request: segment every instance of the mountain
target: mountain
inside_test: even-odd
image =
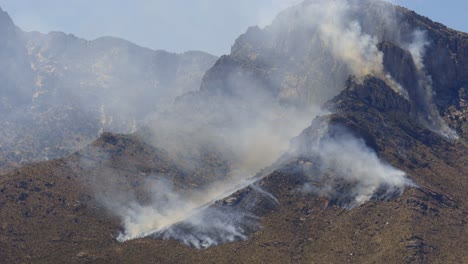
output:
[[[252,28],[238,38],[230,55],[222,56],[205,74],[199,90],[187,93],[177,98],[173,107],[156,115],[147,126],[130,135],[104,133],[90,145],[68,157],[28,165],[0,177],[0,258],[9,263],[31,262],[124,263],[132,262],[153,263],[467,263],[466,196],[468,163],[466,129],[466,66],[467,34],[452,30],[406,9],[383,2],[347,0],[333,1],[310,0],[285,10],[266,29]],[[318,113],[310,109],[317,103],[323,108]]]
[[[122,39],[105,37],[90,41],[60,32],[45,34],[37,32],[24,32],[15,26],[8,14],[2,11],[0,15],[0,31],[2,42],[0,46],[2,91],[1,89],[2,128],[0,132],[0,144],[1,170],[7,171],[11,168],[34,161],[46,160],[64,156],[83,147],[99,136],[104,131],[131,132],[141,125],[146,117],[158,109],[166,107],[178,96],[186,92],[198,89],[204,72],[215,63],[216,57],[203,52],[193,51],[178,54],[144,48]]]
[[[315,103],[322,104],[340,92],[349,74],[358,75],[376,72],[381,69],[372,69],[374,60],[382,59],[379,50],[383,53],[384,70],[401,85],[407,88],[412,101],[422,100],[426,91],[418,82],[421,74],[430,76],[431,93],[435,94],[433,101],[440,115],[466,140],[466,111],[467,59],[465,52],[467,41],[466,33],[455,31],[404,8],[395,9],[387,3],[380,1],[339,1],[331,7],[337,10],[333,14],[338,22],[334,22],[327,14],[320,14],[320,1],[307,1],[297,6],[284,11],[268,26],[263,29],[252,27],[237,39],[230,54],[222,57],[204,78],[202,89],[209,90],[222,89],[226,92],[233,93],[243,90],[241,82],[219,83],[233,73],[246,76],[251,75],[255,76],[259,86],[273,93],[279,101],[307,104]],[[344,25],[349,19],[343,19],[340,15],[353,18],[356,26],[347,30]],[[354,43],[353,38],[362,38],[364,43]],[[414,108],[430,107],[421,102]],[[344,43],[333,44],[335,39]],[[363,47],[364,51],[352,51]]]

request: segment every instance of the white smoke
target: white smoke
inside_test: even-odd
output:
[[[121,219],[123,224],[123,230],[116,239],[121,242],[149,236],[165,239],[175,239],[195,248],[203,248],[247,238],[247,230],[258,227],[258,219],[254,216],[245,211],[241,211],[226,207],[217,207],[213,205],[218,200],[230,195],[239,189],[244,188],[251,183],[247,181],[237,185],[231,185],[225,182],[221,184],[216,184],[201,191],[193,192],[185,190],[176,190],[171,182],[165,179],[163,175],[148,177],[146,185],[149,198],[146,202],[138,201],[135,195],[129,195],[124,199],[118,199],[101,197],[101,201]],[[262,190],[262,195],[269,195],[270,199],[274,199],[274,197]]]
[[[149,124],[155,136],[149,140],[152,144],[168,152],[176,165],[190,163],[189,169],[205,166],[202,159],[207,159],[199,149],[205,149],[230,164],[227,172],[217,174],[217,181],[189,190],[176,188],[167,175],[148,176],[143,194],[124,188],[132,184],[111,175],[115,172],[104,167],[103,180],[91,181],[98,198],[106,208],[122,220],[123,230],[116,239],[123,241],[149,236],[179,240],[190,246],[201,248],[247,238],[248,229],[256,229],[256,218],[248,213],[214,206],[215,202],[251,184],[250,178],[263,168],[271,164],[288,150],[289,139],[301,132],[317,114],[313,109],[305,109],[282,105],[274,95],[260,87],[259,76],[245,76],[233,73],[226,82],[235,82],[243,89],[229,92],[241,94],[241,99],[222,95],[203,98],[199,102],[185,101],[190,103],[183,109],[171,108],[166,112],[158,112]],[[91,42],[84,42],[83,49],[91,45],[103,45],[108,42],[114,43],[115,49],[89,53],[87,57],[95,59],[97,54],[101,54],[98,61],[92,64],[82,63],[82,74],[89,77],[86,83],[81,79],[72,87],[67,80],[62,86],[70,88],[71,94],[82,92],[84,86],[89,90],[83,100],[88,103],[87,98],[101,98],[107,103],[98,105],[102,128],[115,126],[119,117],[125,119],[126,114],[133,116],[140,112],[144,119],[153,108],[156,100],[166,99],[170,101],[178,95],[192,89],[180,89],[180,83],[162,93],[158,75],[148,79],[147,73],[158,53],[147,50],[141,50],[138,57],[133,57],[133,53],[141,48],[116,39],[106,38]],[[293,27],[313,29],[320,45],[317,50],[332,54],[334,63],[346,65],[347,71],[344,78],[351,74],[361,78],[370,74],[389,80],[400,93],[404,94],[400,86],[389,76],[383,72],[383,55],[377,47],[381,37],[370,33],[368,29],[353,13],[354,6],[347,0],[315,0],[296,7],[293,11],[301,15],[287,17],[299,25],[286,23],[286,27]],[[402,192],[406,186],[413,186],[404,173],[380,161],[376,154],[361,141],[349,135],[338,138],[324,138],[310,150],[319,161],[321,174],[333,172],[333,180],[342,180],[348,184],[348,195],[352,200],[343,205],[351,208],[375,197],[383,199]],[[432,101],[431,78],[425,72],[423,59],[428,42],[423,31],[415,31],[413,41],[406,47],[411,53],[421,77],[421,85],[426,91],[425,100],[428,107],[429,119],[435,130],[450,136],[452,132],[441,119]],[[338,190],[335,185],[322,182],[320,188],[310,183],[306,189],[321,195],[334,196]],[[322,82],[312,89],[326,90],[333,86],[330,80],[335,78],[329,68],[320,68],[330,83]],[[281,203],[277,198],[257,186],[251,188],[275,203]],[[299,59],[307,58],[309,50],[300,51]],[[39,62],[43,54],[39,52],[33,54]],[[76,61],[71,60],[64,68],[75,66]],[[158,70],[163,71],[168,64],[162,63]],[[56,36],[71,41],[72,36]],[[141,87],[135,92],[127,87]],[[275,87],[281,87],[279,83],[269,83]],[[45,48],[40,45],[29,50]],[[316,175],[310,175],[313,183]],[[49,61],[54,62],[56,58],[50,57]],[[198,177],[195,172],[188,176]],[[178,69],[174,71],[180,73],[184,69]],[[266,65],[272,68],[278,65]],[[112,87],[112,96],[108,96]],[[126,129],[135,129],[133,125]]]
[[[199,249],[214,246],[225,243],[242,240],[246,240],[248,235],[249,230],[259,228],[259,219],[255,216],[242,211],[223,208],[215,208],[209,207],[198,211],[186,219],[164,230],[159,231],[153,234],[154,237],[165,239],[175,239],[187,245]]]
[[[354,6],[351,6],[348,0],[338,0],[334,1],[318,0],[313,1],[307,1],[296,7],[295,11],[297,15],[292,21],[297,28],[301,27],[312,28],[317,34],[323,46],[332,53],[336,60],[344,62],[347,66],[350,73],[358,77],[362,77],[369,74],[375,74],[382,75],[383,67],[383,54],[378,50],[377,45],[379,41],[377,36],[373,36],[363,32],[361,23],[353,16]]]
[[[254,206],[255,201],[251,201],[241,209],[228,206],[221,206],[217,204],[220,200],[231,195],[238,190],[248,187],[254,192],[276,204],[280,203],[274,196],[250,181],[246,181],[240,184],[232,185],[229,189],[229,184],[224,183],[215,185],[198,192],[182,191],[175,189],[173,185],[162,177],[152,177],[148,182],[151,198],[148,202],[142,203],[131,197],[124,203],[108,199],[106,202],[122,220],[124,230],[118,235],[117,240],[121,242],[149,236],[164,239],[175,239],[185,244],[199,249],[240,240],[246,240],[250,231],[260,229],[259,218],[249,212],[248,207]],[[229,203],[231,198],[222,201]]]
[[[323,42],[332,52],[336,57],[344,61],[348,66],[352,74],[358,77],[363,77],[369,74],[376,74],[381,75],[383,70],[383,55],[377,48],[378,41],[377,37],[363,33],[359,21],[349,18],[350,6],[347,0],[339,0],[337,1],[314,1],[308,8],[308,17],[312,19],[314,23],[318,23],[320,35]]]
[[[256,90],[254,86],[255,81],[241,79],[237,77],[236,81],[240,81],[247,87],[241,99],[228,96],[199,98],[200,102],[192,98],[168,112],[157,113],[148,125],[153,134],[145,138],[151,144],[166,151],[174,163],[188,170],[195,177],[202,173],[201,177],[212,177],[213,181],[200,186],[179,191],[168,181],[162,180],[168,175],[158,175],[148,179],[146,192],[150,198],[143,201],[136,199],[137,194],[130,195],[124,199],[114,199],[114,195],[98,197],[104,206],[120,219],[124,229],[118,237],[119,242],[150,236],[166,239],[172,238],[194,247],[201,248],[247,238],[247,230],[256,225],[256,218],[247,212],[211,207],[215,202],[249,185],[253,176],[263,168],[270,165],[289,149],[289,139],[300,133],[317,114],[317,110],[309,108],[299,110],[289,106],[281,106],[270,96]],[[228,172],[209,168],[219,161],[210,162],[213,152],[221,162],[227,161],[229,165]],[[276,199],[260,188],[256,187],[255,191],[273,201]],[[114,188],[106,184],[103,188]]]
[[[424,31],[419,30],[415,30],[412,35],[412,41],[408,44],[406,45],[406,49],[410,52],[413,58],[415,65],[419,71],[424,71],[424,65],[423,58],[425,54],[426,50],[426,48],[430,43],[427,39],[426,32]]]
[[[373,150],[368,147],[363,140],[355,137],[345,130],[335,128],[334,134],[339,134],[332,137],[325,135],[314,143],[309,151],[311,155],[316,157],[320,167],[319,170],[321,174],[327,174],[331,175],[328,180],[319,179],[319,185],[314,185],[317,181],[318,175],[309,175],[311,182],[305,185],[304,190],[308,192],[312,192],[333,199],[338,199],[334,196],[341,196],[342,201],[337,201],[343,206],[350,208],[363,204],[373,198],[384,200],[401,194],[405,188],[414,185],[406,176],[406,173],[395,168],[381,161]],[[342,180],[349,186],[344,190],[337,190],[338,185],[333,185]]]
[[[427,48],[430,44],[426,32],[421,30],[415,30],[412,35],[412,40],[409,44],[404,44],[405,47],[411,54],[417,70],[419,79],[418,88],[423,91],[418,95],[423,98],[417,98],[417,100],[421,100],[425,109],[422,109],[425,115],[421,121],[430,129],[449,139],[458,139],[457,133],[447,125],[447,123],[442,119],[436,106],[433,101],[434,93],[432,85],[432,78],[426,71],[424,63],[424,58]]]
[[[255,225],[254,217],[247,212],[233,211],[212,206],[215,202],[247,186],[250,178],[263,168],[273,163],[288,150],[289,140],[300,133],[318,113],[313,109],[282,105],[268,87],[263,87],[261,77],[244,74],[241,70],[222,77],[222,82],[214,82],[220,86],[212,95],[203,89],[197,94],[189,94],[179,99],[178,104],[167,112],[157,113],[149,124],[155,135],[148,139],[153,145],[167,151],[176,164],[186,164],[188,159],[193,167],[205,166],[200,149],[207,149],[229,162],[228,172],[217,175],[218,181],[192,190],[177,190],[168,183],[160,180],[164,175],[150,180],[147,185],[150,199],[146,201],[135,199],[133,195],[124,201],[116,204],[114,199],[105,198],[102,203],[121,219],[124,229],[118,237],[119,242],[149,236],[167,239],[176,239],[197,248],[201,248],[247,238],[247,230]],[[320,161],[322,174],[333,170],[335,180],[343,180],[350,186],[346,191],[353,200],[343,205],[351,208],[375,197],[383,199],[402,192],[406,186],[413,186],[404,173],[380,161],[377,155],[362,142],[351,136],[337,138],[325,138],[310,150]],[[327,1],[318,0],[304,4],[305,12],[295,22],[316,29],[321,45],[340,62],[345,64],[349,71],[346,77],[350,74],[361,77],[371,74],[390,80],[383,71],[383,54],[377,49],[378,37],[366,33],[359,21],[351,16],[351,7],[346,0]],[[322,195],[331,195],[337,191],[334,185],[326,185],[317,189],[310,185],[310,190]],[[261,189],[252,188],[277,204],[281,202]],[[225,91],[223,85],[240,89]],[[315,89],[330,89],[326,84]],[[323,74],[331,74],[325,69]]]

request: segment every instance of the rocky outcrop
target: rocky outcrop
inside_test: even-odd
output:
[[[369,76],[361,82],[351,78],[347,81],[346,88],[337,96],[325,105],[328,109],[341,111],[348,110],[359,110],[364,111],[369,108],[374,108],[382,112],[398,112],[407,114],[411,112],[411,107],[410,102],[401,95],[398,94],[384,81],[375,77]]]
[[[416,67],[412,56],[409,51],[405,50],[391,42],[380,42],[379,45],[379,50],[383,52],[383,64],[385,69],[395,80],[398,84],[402,85],[404,90],[408,92],[409,98],[407,98],[413,100],[422,96],[415,91],[419,85],[418,80],[418,75]]]
[[[450,29],[443,25],[432,21],[429,18],[423,17],[409,10],[401,8],[403,24],[409,27],[418,28],[426,32],[429,42],[426,48],[426,53],[424,57],[424,63],[427,73],[432,77],[434,90],[437,95],[435,101],[439,107],[445,108],[449,105],[455,104],[458,99],[457,93],[463,87],[467,87],[468,63],[467,51],[468,37],[466,33],[457,31]]]

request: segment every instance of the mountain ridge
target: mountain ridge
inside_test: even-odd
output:
[[[198,89],[204,71],[214,63],[216,57],[203,52],[192,51],[178,54],[144,48],[123,39],[108,37],[90,41],[62,32],[51,32],[47,34],[36,32],[25,32],[15,26],[8,13],[2,11],[0,24],[2,39],[0,46],[0,56],[4,57],[1,69],[0,78],[4,84],[0,95],[2,112],[2,129],[0,133],[0,156],[2,160],[0,170],[5,172],[17,167],[31,162],[62,157],[83,147],[104,131],[131,132],[153,111],[155,106],[163,108],[177,96],[188,91]]]

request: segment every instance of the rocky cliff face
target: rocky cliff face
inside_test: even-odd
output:
[[[404,92],[409,94],[414,114],[419,116],[430,126],[439,127],[434,122],[435,117],[427,117],[427,115],[440,115],[462,138],[466,139],[466,121],[461,116],[466,115],[467,58],[465,54],[468,34],[455,31],[401,7],[395,7],[385,2],[339,1],[331,6],[337,16],[345,14],[334,21],[325,15],[315,13],[314,9],[321,10],[316,1],[306,1],[281,13],[272,24],[262,29],[255,27],[250,28],[236,40],[230,55],[221,59],[205,76],[202,87],[216,91],[221,89],[229,93],[242,93],[246,85],[241,81],[225,81],[243,76],[256,76],[256,83],[250,89],[268,90],[282,103],[298,105],[320,105],[335,96],[342,90],[349,75],[360,75],[361,73],[352,67],[359,60],[365,60],[367,56],[375,56],[381,75],[390,75],[397,83],[393,86],[401,86]],[[347,35],[357,37],[368,44],[369,54],[354,54],[356,49],[363,48],[349,44],[348,54],[340,52],[347,47],[332,46],[333,41],[352,43],[352,39],[338,39]],[[356,29],[349,27],[345,23],[356,23]],[[328,31],[336,31],[336,35],[330,36]],[[371,48],[374,44],[378,51]],[[324,23],[329,28],[322,28]]]
[[[35,32],[24,32],[17,28],[7,13],[2,11],[0,15],[0,56],[1,104],[0,155],[2,162],[0,166],[5,169],[34,161],[51,159],[63,156],[83,147],[104,131],[125,132],[135,131],[149,114],[170,104],[179,95],[199,88],[204,72],[215,63],[216,57],[202,52],[195,51],[178,54],[144,48],[121,39],[106,37],[90,41],[60,32],[53,32],[46,34]]]

